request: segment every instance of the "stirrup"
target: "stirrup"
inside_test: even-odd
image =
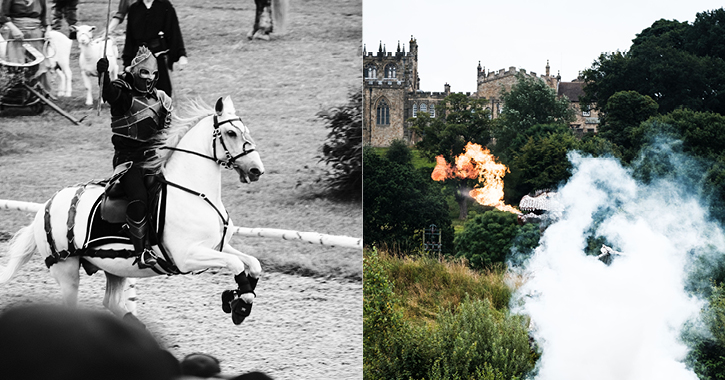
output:
[[[138,263],[139,268],[144,269],[153,267],[157,265],[157,258],[154,252],[150,249],[146,247],[139,255],[134,263]]]

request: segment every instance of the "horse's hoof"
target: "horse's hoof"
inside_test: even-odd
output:
[[[250,40],[252,40],[254,36],[254,32],[253,30],[247,33],[247,38]]]
[[[245,302],[240,299],[235,299],[237,300],[232,301],[231,305],[232,309],[232,320],[235,325],[241,324],[250,313],[253,305],[254,304]]]
[[[233,290],[226,290],[222,293],[221,297],[222,299],[222,309],[226,314],[231,313],[232,308],[231,303],[234,300],[235,296],[235,291]]]

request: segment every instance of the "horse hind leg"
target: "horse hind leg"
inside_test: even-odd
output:
[[[137,315],[137,303],[136,282],[137,278],[127,278],[125,284],[123,294],[123,299],[125,303],[126,308],[128,312],[134,315]]]
[[[145,328],[145,325],[133,314],[136,312],[135,295],[135,280],[129,281],[133,286],[129,288],[125,287],[128,283],[127,278],[118,276],[105,272],[107,282],[103,305],[115,315],[134,325]],[[134,300],[131,303],[127,297],[132,293],[127,289],[133,289]],[[133,306],[131,311],[128,306]]]
[[[77,306],[78,300],[78,291],[80,279],[80,261],[79,257],[70,257],[65,260],[57,262],[50,267],[50,272],[57,282],[59,284],[64,305],[71,307]]]

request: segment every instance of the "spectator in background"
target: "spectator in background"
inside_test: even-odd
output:
[[[60,31],[62,26],[62,20],[65,19],[70,31],[69,35],[69,39],[76,40],[76,31],[70,27],[76,25],[77,21],[77,12],[78,0],[53,0],[52,27],[55,30]]]
[[[121,320],[106,312],[85,310],[55,305],[27,305],[7,309],[0,314],[0,357],[1,362],[0,377],[5,380],[66,380],[89,379],[118,380],[170,380],[179,378],[181,374],[178,360],[160,347],[156,341],[146,330]]]
[[[123,22],[128,12],[128,7],[137,0],[120,0],[117,11],[113,16],[110,22],[109,27],[108,34],[112,33],[119,24]]]
[[[41,53],[43,52],[44,38],[48,38],[47,34],[51,29],[48,20],[48,16],[46,0],[1,0],[0,9],[0,26],[3,26],[3,38],[6,40],[15,40],[7,42],[7,60],[11,62],[22,63],[26,63],[25,58],[25,50],[22,45],[24,42],[28,42]],[[46,73],[46,65],[41,64],[39,69],[40,83],[44,90],[50,94],[50,85]]]
[[[128,6],[126,35],[122,58],[125,67],[129,66],[140,46],[147,46],[156,57],[158,61],[159,78],[156,87],[173,97],[170,73],[174,68],[174,64],[178,62],[180,68],[187,64],[186,52],[177,16],[174,8],[168,0],[144,0],[134,2]]]

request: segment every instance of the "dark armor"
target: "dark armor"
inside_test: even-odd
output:
[[[164,92],[158,92],[156,97],[134,97],[131,101],[130,109],[124,115],[112,118],[111,128],[114,135],[119,135],[134,140],[142,142],[148,142],[152,140],[164,126],[171,106],[171,100]]]

